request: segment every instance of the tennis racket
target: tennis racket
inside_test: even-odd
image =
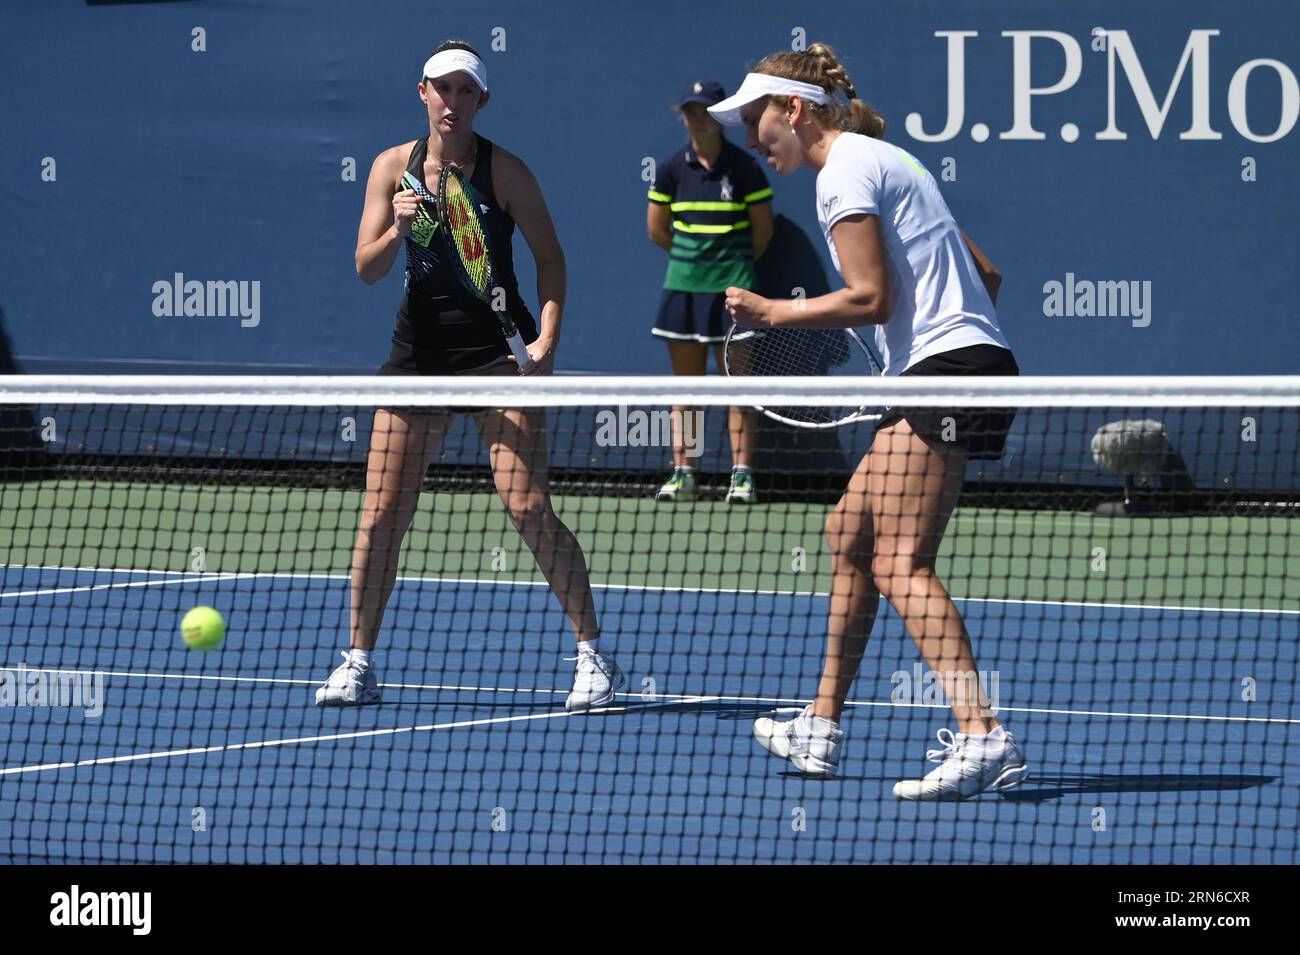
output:
[[[784,327],[757,329],[733,325],[727,335],[724,350],[724,365],[727,376],[879,376],[882,372],[881,363],[871,348],[852,329],[825,329]],[[757,409],[769,418],[788,425],[809,429],[828,429],[852,422],[878,420],[883,409],[865,404],[855,407],[757,405]]]
[[[473,187],[460,169],[452,165],[447,165],[441,170],[437,197],[433,200],[437,214],[431,231],[441,231],[449,260],[464,288],[491,308],[504,336],[521,368],[531,364],[525,343],[507,312],[491,307],[495,277],[486,221]],[[417,192],[425,200],[431,199],[420,180],[408,171],[403,175],[403,184]],[[417,224],[427,227],[417,216]]]

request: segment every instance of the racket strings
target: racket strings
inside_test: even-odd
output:
[[[472,283],[484,294],[489,293],[491,281],[491,265],[485,236],[472,204],[473,200],[456,175],[444,173],[446,177],[445,202],[448,230],[456,253],[462,267]]]
[[[800,376],[823,375],[848,356],[841,332],[818,329],[783,329],[776,333],[759,331],[748,337],[732,339],[738,374],[757,376]]]
[[[866,375],[878,373],[874,359],[843,330],[781,327],[731,335],[727,347],[727,367],[729,375],[766,377],[781,376],[824,376],[832,374],[855,374]],[[863,408],[802,406],[761,406],[761,410],[778,420],[810,426],[830,426],[853,418],[864,412]],[[854,361],[855,348],[863,353]]]

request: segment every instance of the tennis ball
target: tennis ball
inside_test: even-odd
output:
[[[200,606],[192,609],[186,614],[181,623],[181,632],[184,640],[190,648],[204,651],[214,649],[221,644],[225,633],[225,624],[223,618],[215,609],[205,606]]]

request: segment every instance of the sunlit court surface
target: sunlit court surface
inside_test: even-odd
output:
[[[471,924],[529,926],[527,899],[613,937],[670,896],[559,874],[483,918],[474,881],[519,866],[728,870],[769,880],[733,918],[820,928],[860,912],[933,945],[954,928],[1020,940],[1132,927],[1265,928],[1300,847],[1300,389],[1293,265],[1300,200],[1300,37],[1284,0],[969,4],[896,0],[804,10],[784,3],[535,4],[506,0],[438,7],[410,0],[55,0],[3,5],[0,275],[0,876],[16,883],[10,909],[52,931],[95,927],[171,939],[207,930],[194,900],[249,914],[212,931],[241,931],[268,905],[280,930],[365,940],[437,911]],[[796,876],[832,864],[851,881]]]

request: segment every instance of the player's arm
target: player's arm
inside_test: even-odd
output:
[[[842,218],[832,226],[831,232],[846,287],[824,295],[806,299],[767,299],[753,292],[734,287],[727,289],[727,307],[737,323],[750,326],[848,328],[885,323],[889,317],[889,281],[884,239],[877,214],[855,213]]]
[[[647,230],[651,241],[666,251],[670,251],[672,243],[671,226],[671,211],[669,205],[655,202],[649,202],[647,212]]]
[[[404,237],[410,230],[420,201],[412,192],[397,193],[396,184],[402,165],[402,147],[394,147],[378,155],[372,166],[366,189],[365,203],[359,227],[355,259],[357,275],[369,285],[385,277],[393,266]]]
[[[657,171],[653,182],[648,190],[647,229],[651,241],[664,250],[671,253],[672,239],[672,218],[671,203],[676,192],[675,169],[672,160],[657,164]]]
[[[1001,273],[971,239],[968,235],[962,232],[962,236],[970,251],[978,271],[992,302],[996,305],[997,296],[1002,278]]]
[[[889,280],[884,237],[877,214],[855,213],[839,219],[831,228],[831,239],[835,243],[845,287],[825,295],[799,302],[781,303],[784,307],[780,312],[784,319],[780,324],[830,328],[845,328],[884,323],[889,319]]]
[[[498,147],[494,155],[494,171],[499,168],[501,192],[505,211],[515,220],[529,247],[536,264],[538,300],[540,304],[539,339],[528,348],[538,366],[534,373],[546,373],[550,366],[549,356],[558,345],[566,290],[566,262],[561,245],[539,184],[530,169],[517,157]]]
[[[750,156],[749,162],[740,169],[738,183],[746,209],[746,215],[750,223],[751,235],[755,260],[761,258],[770,244],[774,231],[774,218],[772,206],[773,190],[762,170]]]
[[[774,219],[771,201],[762,201],[749,206],[747,212],[751,226],[754,255],[755,260],[759,259],[764,253],[770,244],[774,231]]]

